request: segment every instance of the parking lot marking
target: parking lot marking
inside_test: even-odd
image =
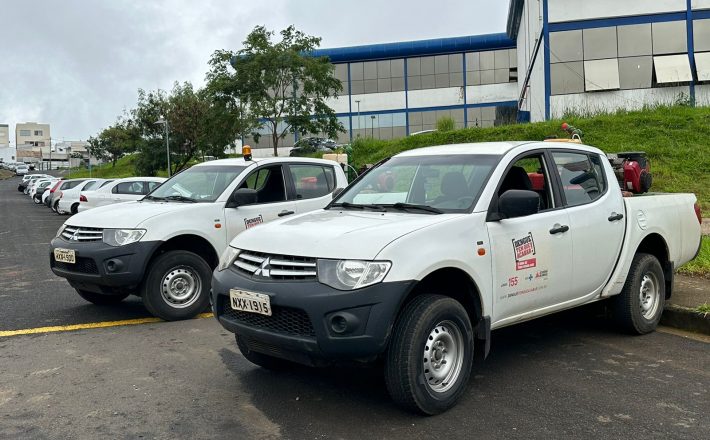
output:
[[[56,326],[42,327],[16,330],[0,331],[0,337],[6,337],[23,335],[73,331],[78,330],[102,328],[123,326],[144,324],[160,322],[164,322],[162,319],[154,317],[141,318],[115,321],[109,321],[90,323]],[[195,319],[201,319],[214,317],[212,313],[203,313],[196,316]]]

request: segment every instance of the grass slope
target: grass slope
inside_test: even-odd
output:
[[[675,106],[586,117],[569,116],[565,121],[584,131],[583,141],[610,153],[624,151],[647,151],[650,161],[654,180],[652,190],[663,192],[694,192],[706,213],[710,211],[710,108],[694,108],[683,106]],[[360,139],[353,144],[353,154],[350,161],[358,166],[368,163],[373,163],[402,151],[428,146],[457,143],[522,140],[541,140],[550,135],[564,136],[559,127],[563,120],[554,120],[546,122],[503,126],[490,128],[471,128],[446,132],[437,132],[387,141]]]

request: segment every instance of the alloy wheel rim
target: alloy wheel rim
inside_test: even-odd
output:
[[[462,369],[465,349],[463,335],[458,325],[449,320],[440,322],[434,326],[430,332],[424,345],[423,356],[423,369],[425,381],[430,390],[437,393],[444,393],[450,390],[457,381]]]
[[[186,308],[196,302],[202,289],[202,284],[199,276],[190,267],[183,266],[173,268],[166,272],[161,283],[161,295],[165,302],[175,308]]]

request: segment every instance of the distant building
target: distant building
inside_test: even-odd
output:
[[[0,148],[5,148],[9,146],[9,128],[8,124],[0,124]]]
[[[50,125],[33,122],[28,122],[24,123],[20,123],[16,124],[16,146],[19,148],[23,146],[32,146],[36,147],[49,146],[51,141]]]

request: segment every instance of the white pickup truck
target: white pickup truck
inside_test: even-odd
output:
[[[212,161],[197,165],[171,178],[140,200],[101,207],[78,213],[66,221],[58,231],[50,246],[50,262],[53,273],[67,279],[81,297],[95,304],[106,305],[118,303],[131,294],[140,295],[147,309],[155,315],[167,320],[185,319],[194,316],[208,307],[211,276],[230,240],[243,231],[278,218],[322,208],[332,201],[334,192],[348,185],[342,167],[332,161],[302,158],[271,158],[258,160],[228,159]]]
[[[236,334],[238,346],[248,360],[268,368],[281,366],[285,360],[315,365],[342,360],[371,361],[384,357],[386,383],[391,396],[402,406],[428,415],[450,408],[463,393],[471,371],[474,348],[487,355],[492,330],[570,308],[609,298],[617,323],[630,333],[643,334],[655,330],[667,299],[672,293],[674,269],[695,257],[700,245],[700,213],[693,194],[652,194],[624,198],[609,161],[599,149],[572,143],[527,142],[450,145],[407,151],[381,163],[354,182],[324,209],[278,221],[235,237],[213,277],[213,311],[223,327]]]

